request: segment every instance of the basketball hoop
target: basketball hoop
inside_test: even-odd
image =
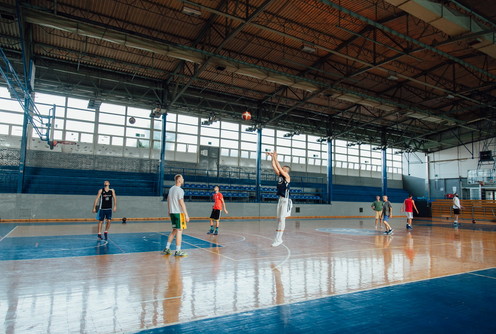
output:
[[[58,145],[75,145],[78,143],[71,141],[58,141],[54,140],[49,142],[50,149],[52,149]]]

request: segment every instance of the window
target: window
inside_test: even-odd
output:
[[[65,97],[63,96],[47,94],[36,92],[35,95],[34,99],[37,104],[39,103],[43,104],[52,105],[54,104],[58,106],[64,106],[65,104]]]
[[[66,123],[66,129],[69,130],[73,130],[93,133],[94,131],[94,123],[75,121],[71,120],[67,120]],[[113,127],[112,129],[116,131],[120,131],[123,132],[123,129],[118,127]],[[104,132],[106,131],[101,131]]]
[[[198,126],[196,126],[180,124],[177,131],[178,132],[186,133],[192,135],[198,135]]]
[[[100,113],[99,116],[99,121],[100,123],[104,123],[115,124],[115,125],[119,124],[124,125],[125,123],[125,116],[121,115],[108,114],[104,113]]]
[[[180,143],[196,144],[197,142],[197,136],[193,135],[179,134],[177,134],[177,142]]]
[[[198,117],[189,116],[185,115],[178,115],[178,117],[177,122],[180,123],[192,125],[198,125]]]
[[[123,146],[137,148],[154,148],[150,157],[157,157],[157,153],[161,148],[163,118],[150,118],[151,108],[144,108],[106,103],[102,103],[99,110],[88,110],[88,100],[62,96],[36,93],[35,98],[41,112],[47,114],[53,103],[57,105],[54,127],[54,139],[75,141],[91,144],[95,141],[101,145]],[[207,126],[201,125],[205,118],[168,112],[166,119],[165,150],[196,154],[200,151],[198,145],[221,147],[221,156],[234,158],[257,159],[258,133],[244,131],[249,126],[241,122],[229,121],[217,121]],[[278,151],[281,163],[315,166],[327,166],[327,141],[320,142],[320,136],[301,134],[285,137],[289,131],[262,128],[262,159],[271,160],[263,152]],[[334,166],[338,168],[358,169],[366,171],[380,171],[382,164],[382,150],[373,150],[376,146],[369,144],[355,144],[356,142],[339,139],[334,139],[332,149]],[[18,136],[22,135],[23,111],[18,102],[11,98],[8,90],[0,86],[0,134],[5,135]],[[395,150],[388,148],[386,152],[388,171],[395,173],[402,173],[402,155],[394,154]],[[136,121],[132,124],[128,121],[132,117]],[[145,159],[146,152],[142,151]]]
[[[200,140],[200,144],[203,145],[218,147],[219,145],[219,139],[215,138],[207,137],[201,137]]]
[[[24,116],[23,114],[17,113],[13,113],[0,111],[0,122],[5,122],[9,124],[23,125]]]
[[[109,104],[107,103],[102,103],[99,109],[100,109],[101,112],[111,113],[115,114],[124,115],[125,113],[126,107],[122,105]],[[141,115],[142,117],[145,115]]]
[[[91,111],[82,110],[78,109],[68,108],[67,107],[66,116],[69,119],[80,120],[94,122],[95,120],[95,112]],[[56,119],[60,118],[60,114],[56,114]]]
[[[8,135],[9,133],[9,126],[5,124],[0,124],[0,134],[4,135]]]
[[[85,100],[73,98],[68,98],[67,105],[69,107],[82,109],[86,110],[88,105],[88,100]]]
[[[110,125],[100,124],[98,127],[98,134],[116,135],[120,136],[124,136],[124,127],[120,126],[114,126]],[[93,127],[93,124],[87,123],[86,123],[89,128],[89,126]],[[82,122],[78,122],[76,123],[80,123]],[[83,130],[86,131],[88,130]]]
[[[237,132],[238,134],[239,132],[239,124],[236,123],[224,122],[225,121],[221,122],[221,126],[222,130],[232,130]]]
[[[244,132],[242,133],[241,134],[241,139],[242,141],[246,141],[254,143],[258,142],[257,141],[257,135],[252,133]]]
[[[221,142],[221,147],[233,148],[234,149],[238,148],[238,141],[222,139]]]
[[[229,131],[224,130],[219,134],[221,134],[221,138],[223,138],[235,140],[239,140],[239,132]]]
[[[132,107],[128,107],[127,110],[127,116],[129,117],[134,116],[132,117],[145,118],[149,118],[149,117],[151,110],[139,108]],[[174,118],[169,115],[168,116],[167,120],[169,121],[170,118]]]
[[[201,129],[201,135],[204,136],[219,137],[220,133],[220,131],[218,128],[214,128],[209,126],[202,126]]]
[[[93,134],[81,133],[80,136],[80,142],[89,143],[93,143],[93,139],[94,135]],[[119,145],[122,146],[122,143]],[[115,143],[114,145],[116,145]],[[122,141],[122,138],[121,139]]]

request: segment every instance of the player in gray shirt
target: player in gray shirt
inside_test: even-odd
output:
[[[383,215],[382,214],[383,220],[383,224],[385,225],[386,229],[385,234],[390,235],[391,235],[393,231],[391,227],[388,222],[391,217],[392,219],[393,210],[392,205],[390,201],[388,201],[388,196],[384,195],[383,198],[383,211],[382,209]]]

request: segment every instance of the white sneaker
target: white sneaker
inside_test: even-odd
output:
[[[276,247],[282,244],[284,242],[281,240],[275,240],[272,244],[271,246],[274,247]]]

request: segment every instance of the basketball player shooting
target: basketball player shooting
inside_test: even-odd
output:
[[[279,197],[278,201],[277,210],[278,226],[277,226],[275,238],[272,244],[272,247],[277,247],[283,243],[282,237],[285,229],[285,223],[286,217],[290,216],[291,212],[292,204],[291,200],[289,199],[290,167],[286,166],[281,167],[281,166],[277,159],[277,152],[267,152],[267,156],[271,156],[272,160],[272,167],[275,173],[278,177],[277,192],[278,197]]]

